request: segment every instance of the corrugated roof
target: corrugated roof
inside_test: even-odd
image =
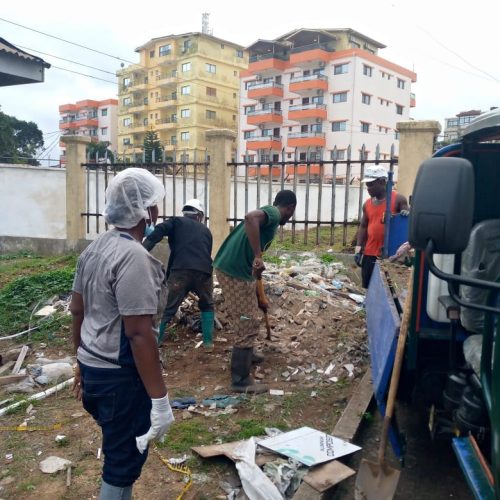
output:
[[[0,37],[0,52],[4,52],[21,58],[42,64],[46,68],[50,68],[51,65],[40,58],[32,55],[18,48],[6,40]]]

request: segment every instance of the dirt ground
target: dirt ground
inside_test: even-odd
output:
[[[366,370],[368,361],[364,310],[347,295],[351,291],[358,291],[342,273],[336,274],[344,284],[342,290],[318,291],[311,293],[304,285],[276,272],[270,275],[266,292],[271,303],[270,316],[273,333],[272,341],[265,340],[265,328],[261,328],[259,345],[266,359],[256,370],[256,377],[274,389],[282,389],[285,395],[275,396],[268,394],[249,396],[229,413],[200,406],[202,399],[218,394],[229,394],[229,361],[233,335],[226,322],[222,297],[217,293],[217,315],[224,328],[216,331],[215,352],[207,353],[196,346],[201,338],[188,325],[176,327],[161,350],[170,399],[192,395],[198,404],[194,410],[174,410],[176,419],[164,444],[159,445],[159,453],[166,458],[188,456],[187,464],[193,475],[193,484],[182,498],[189,499],[227,498],[220,486],[221,481],[234,481],[234,466],[227,460],[203,460],[189,452],[192,446],[232,441],[263,434],[265,426],[292,429],[306,425],[327,432],[331,432],[358,381]],[[90,499],[98,496],[102,458],[97,458],[100,441],[100,429],[66,389],[33,405],[28,414],[26,405],[1,419],[0,456],[0,499]],[[169,470],[155,452],[150,452],[141,477],[134,488],[134,499],[176,499],[185,486],[183,474]],[[33,341],[25,364],[33,362],[40,353],[51,358],[60,358],[70,353],[69,328],[65,327],[52,342]],[[56,455],[70,460],[74,465],[70,487],[66,485],[66,473],[42,474],[38,462],[51,455]],[[25,422],[30,426],[51,426],[61,424],[61,428],[20,432],[8,428]],[[185,317],[192,320],[197,311],[194,303],[186,308]],[[67,438],[58,444],[55,439],[61,433]],[[3,351],[12,345],[5,341],[0,347]],[[0,401],[9,396],[0,393]]]

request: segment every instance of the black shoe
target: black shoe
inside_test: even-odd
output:
[[[253,348],[243,348],[233,347],[231,362],[231,372],[232,384],[231,388],[234,392],[245,393],[263,393],[269,390],[268,386],[263,384],[257,384],[251,376],[250,372],[252,361]]]
[[[258,364],[262,363],[265,359],[264,355],[263,354],[258,352],[253,349],[252,354],[251,360],[252,364]]]

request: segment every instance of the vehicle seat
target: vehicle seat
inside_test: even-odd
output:
[[[461,271],[462,276],[489,281],[500,281],[500,219],[491,219],[480,222],[473,227],[467,248],[462,254]],[[461,322],[464,328],[472,333],[483,334],[484,312],[464,307],[461,307]],[[482,289],[461,285],[460,294],[465,301],[481,304],[486,304],[489,291]]]

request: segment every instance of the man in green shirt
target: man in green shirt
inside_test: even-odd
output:
[[[246,214],[244,221],[235,228],[222,244],[214,260],[214,268],[223,292],[231,325],[235,331],[235,340],[232,353],[231,364],[232,388],[235,392],[265,392],[269,389],[264,385],[256,384],[250,374],[255,340],[258,335],[260,321],[259,308],[263,309],[267,306],[258,303],[256,292],[255,279],[261,279],[265,267],[261,255],[270,246],[279,225],[284,225],[292,216],[296,207],[296,197],[292,190],[281,190],[276,196],[273,205],[267,205]]]

